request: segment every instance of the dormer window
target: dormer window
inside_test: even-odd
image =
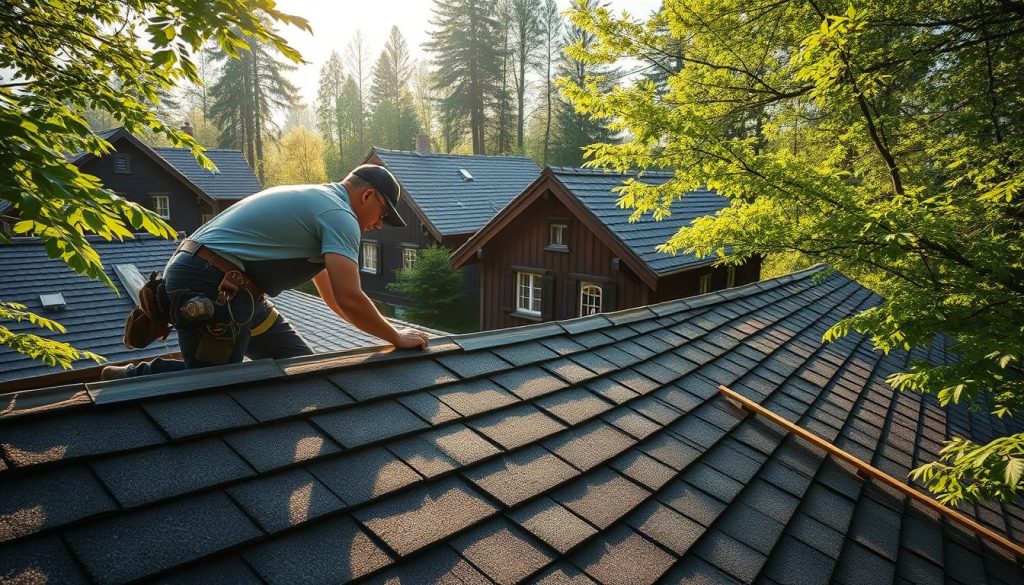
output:
[[[131,174],[131,161],[128,154],[122,154],[118,153],[113,155],[114,174]]]

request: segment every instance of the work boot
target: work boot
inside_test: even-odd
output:
[[[123,366],[105,366],[101,372],[100,380],[105,381],[116,380],[129,377],[128,376],[130,365],[125,365]]]

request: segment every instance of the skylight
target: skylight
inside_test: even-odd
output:
[[[51,293],[41,294],[39,297],[43,309],[47,311],[58,311],[66,309],[66,303],[64,298],[61,293]]]
[[[470,181],[474,180],[474,178],[468,170],[464,169],[459,169],[459,172],[465,181]]]

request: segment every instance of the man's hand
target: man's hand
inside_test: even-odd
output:
[[[403,329],[398,331],[399,336],[394,344],[396,348],[401,349],[414,349],[412,348],[426,349],[428,344],[428,338],[425,333],[411,329]]]

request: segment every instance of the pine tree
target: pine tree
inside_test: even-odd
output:
[[[512,14],[512,0],[498,0],[496,7],[496,12],[500,42],[500,54],[501,64],[495,93],[492,102],[491,108],[494,112],[492,133],[494,146],[491,152],[503,154],[511,151],[511,139],[515,122],[513,115],[513,99],[510,89],[510,85],[512,77],[512,30],[511,26]]]
[[[345,158],[344,131],[344,120],[342,116],[342,95],[346,80],[341,59],[336,51],[332,51],[331,55],[321,69],[316,106],[316,125],[325,143],[325,156],[328,161],[328,172],[332,177],[337,176],[342,172],[341,161]]]
[[[265,178],[263,167],[265,139],[277,129],[272,117],[275,111],[289,106],[296,101],[297,89],[285,76],[286,72],[295,69],[294,65],[283,63],[258,39],[246,38],[249,49],[240,53],[239,59],[229,59],[225,53],[218,54],[218,60],[224,61],[220,78],[211,89],[211,94],[214,99],[211,114],[221,128],[220,146],[242,149],[262,182]]]
[[[370,122],[370,132],[376,145],[388,148],[412,149],[420,127],[416,115],[408,84],[412,71],[411,59],[404,39],[397,27],[392,27],[390,35],[374,67],[370,95],[373,111]]]
[[[432,40],[425,44],[426,50],[434,54],[433,64],[437,73],[437,87],[450,92],[441,100],[442,118],[448,122],[468,117],[474,154],[485,154],[486,111],[489,101],[494,98],[501,68],[501,48],[495,46],[494,40],[499,37],[499,27],[494,17],[493,3],[482,0],[438,0],[433,7],[434,17],[431,21],[433,27]]]
[[[612,136],[605,123],[577,110],[571,105],[563,101],[556,106],[555,120],[556,138],[552,145],[551,159],[554,165],[579,166],[583,161],[583,148],[591,144],[610,141]],[[583,86],[594,78],[599,80],[598,85],[603,93],[609,92],[613,84],[608,78],[614,74],[609,66],[593,65],[566,54],[558,68],[560,82]],[[585,51],[593,48],[598,42],[595,34],[571,23],[567,28],[565,37],[566,45]],[[604,4],[598,0],[572,0],[572,10],[593,11]]]
[[[405,40],[397,26],[393,26],[388,39],[373,69],[370,93],[370,103],[373,108],[386,101],[397,102],[400,95],[408,92],[408,83],[412,73],[412,63]]]

